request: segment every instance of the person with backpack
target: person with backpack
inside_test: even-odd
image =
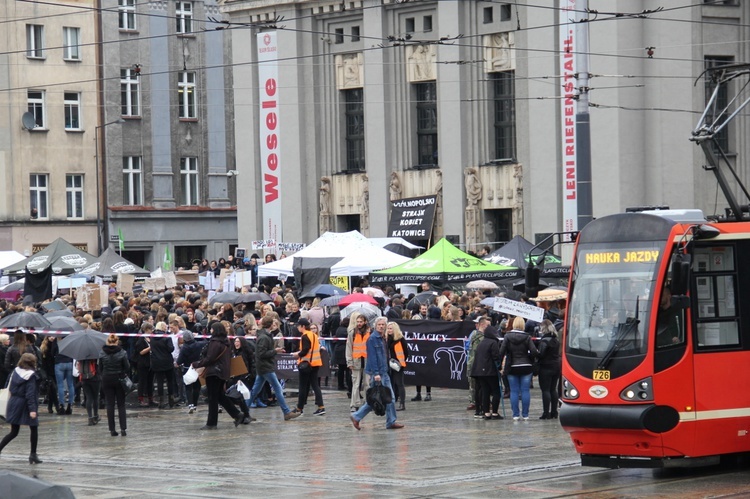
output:
[[[95,426],[100,420],[98,413],[100,400],[101,378],[98,368],[98,359],[87,359],[78,361],[76,366],[79,373],[79,378],[85,399],[85,405],[87,413],[89,426]]]

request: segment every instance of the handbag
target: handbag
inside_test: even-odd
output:
[[[134,388],[134,384],[130,378],[127,375],[121,378],[120,377],[120,382],[126,395],[133,391]]]
[[[305,360],[303,360],[298,364],[297,368],[299,373],[307,373],[311,372],[312,368],[312,367],[309,361]]]
[[[393,358],[390,358],[388,362],[389,366],[393,371],[398,372],[401,370],[401,365],[397,359]]]
[[[7,414],[7,409],[9,402],[11,394],[10,393],[10,378],[13,374],[12,372],[9,374],[7,387],[0,389],[0,418],[5,419]]]

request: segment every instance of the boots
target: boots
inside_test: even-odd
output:
[[[397,411],[401,411],[405,410],[405,406],[404,401],[400,401],[399,404],[396,409]]]
[[[71,415],[72,413],[72,408],[70,404],[68,404],[65,410],[65,414],[67,415]]]
[[[58,415],[64,415],[65,413],[65,409],[63,405],[62,404],[58,404],[56,408],[56,411]]]
[[[168,398],[169,408],[173,408],[177,406],[177,402],[174,396],[170,395]]]
[[[164,396],[159,396],[158,399],[158,408],[161,409],[166,409],[169,407],[164,401]]]
[[[543,420],[552,419],[548,412],[544,412],[540,418],[539,419]]]
[[[38,457],[36,453],[31,453],[29,457],[29,463],[32,464],[40,464],[44,461],[41,461]]]

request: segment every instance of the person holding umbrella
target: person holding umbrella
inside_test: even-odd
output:
[[[11,431],[0,442],[0,452],[18,435],[21,425],[29,426],[30,432],[30,449],[29,464],[41,464],[42,462],[37,455],[38,431],[38,403],[39,393],[36,373],[37,359],[35,355],[30,353],[25,353],[21,355],[17,366],[11,375],[10,388],[10,396],[7,407],[6,420],[11,426]]]

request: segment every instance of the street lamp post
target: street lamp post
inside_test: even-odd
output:
[[[126,121],[121,118],[101,125],[95,126],[95,133],[94,137],[95,143],[95,155],[96,191],[96,216],[97,222],[96,226],[97,230],[97,239],[98,255],[101,255],[104,245],[102,238],[103,234],[101,216],[101,195],[100,176],[99,147],[99,134],[101,129],[114,124],[121,124]]]

